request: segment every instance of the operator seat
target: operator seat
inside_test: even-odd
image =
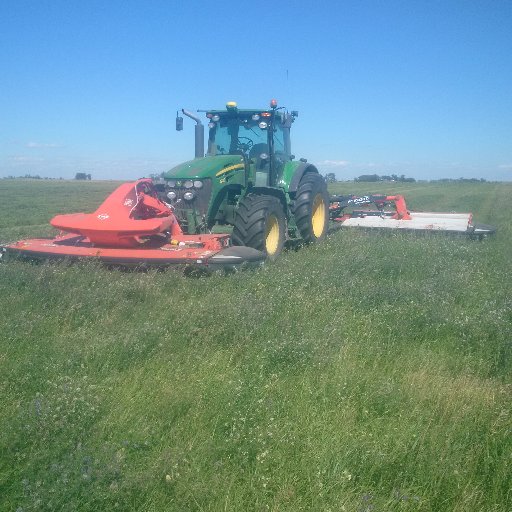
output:
[[[259,143],[257,144],[256,144],[250,149],[249,154],[249,159],[254,158],[258,159],[260,154],[265,153],[268,155],[269,151],[268,145],[265,143]]]

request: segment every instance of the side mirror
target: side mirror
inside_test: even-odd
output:
[[[183,117],[178,116],[178,112],[176,118],[176,130],[178,131],[182,131],[183,129]]]

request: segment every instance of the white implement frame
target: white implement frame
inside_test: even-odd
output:
[[[441,231],[457,233],[466,233],[472,230],[472,213],[445,213],[423,212],[409,212],[411,218],[407,220],[403,219],[394,219],[389,216],[368,215],[364,215],[360,217],[352,217],[341,222],[343,226],[378,228],[430,231]]]

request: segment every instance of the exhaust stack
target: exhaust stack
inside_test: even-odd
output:
[[[201,121],[200,118],[189,111],[184,109],[182,109],[183,114],[192,119],[196,122],[195,129],[195,158],[200,158],[204,157],[204,126]]]

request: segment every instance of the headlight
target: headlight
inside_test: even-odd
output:
[[[193,183],[194,188],[199,189],[201,189],[203,186],[203,182],[199,180],[195,180]]]
[[[167,198],[171,200],[175,200],[177,196],[176,192],[174,191],[170,191],[166,194],[167,196]]]
[[[258,121],[260,118],[259,114],[253,114],[252,116],[252,120],[254,121]]]
[[[217,122],[220,120],[220,116],[218,115],[213,115],[212,117],[212,121]]]
[[[168,187],[173,188],[176,186],[176,180],[171,180],[167,181],[167,183]]]
[[[194,199],[195,195],[194,193],[189,191],[184,193],[183,198],[187,201],[192,201],[190,200]]]
[[[258,124],[258,125],[260,129],[266,129],[268,125],[266,122],[263,121]]]
[[[189,189],[193,187],[193,181],[191,180],[186,180],[183,185],[185,187],[183,188]]]

